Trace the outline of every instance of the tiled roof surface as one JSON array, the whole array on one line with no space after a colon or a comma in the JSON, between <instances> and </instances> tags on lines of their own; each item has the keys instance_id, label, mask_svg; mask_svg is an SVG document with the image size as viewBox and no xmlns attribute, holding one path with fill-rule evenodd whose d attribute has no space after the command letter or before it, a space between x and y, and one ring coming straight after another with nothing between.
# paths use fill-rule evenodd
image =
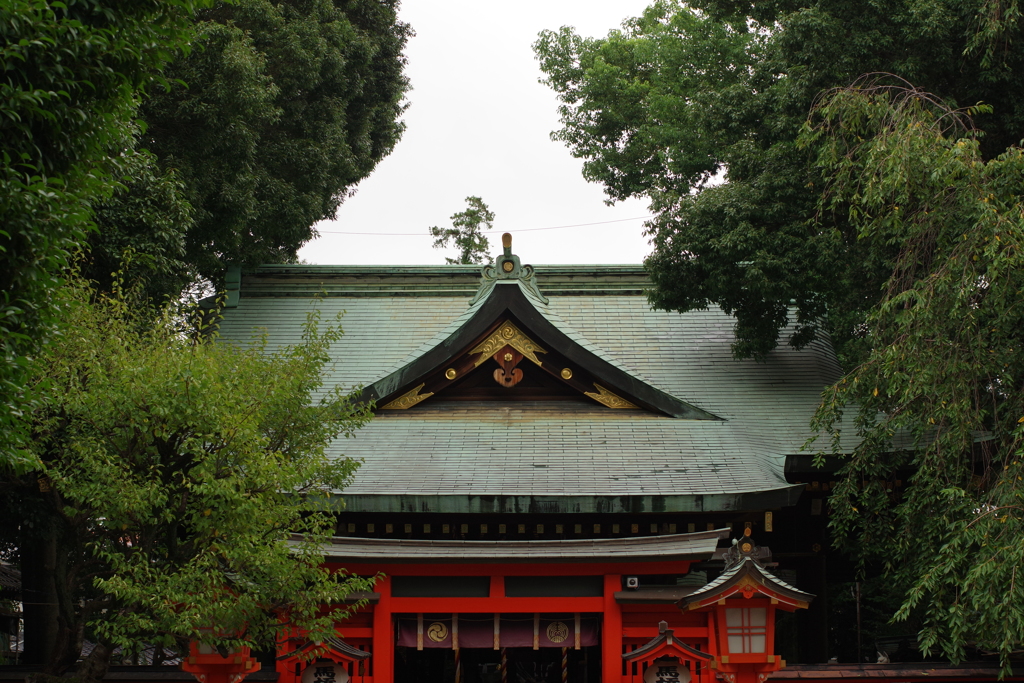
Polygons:
<instances>
[{"instance_id":1,"label":"tiled roof surface","mask_svg":"<svg viewBox=\"0 0 1024 683\"><path fill-rule=\"evenodd\" d=\"M674 559L707 559L713 554L720 539L728 535L728 528L710 531L649 537L513 541L390 539L335 537L321 550L329 558L364 562L386 560L397 562L444 561L477 562L650 561ZM292 537L295 543L303 542L302 537Z\"/></svg>"},{"instance_id":2,"label":"tiled roof surface","mask_svg":"<svg viewBox=\"0 0 1024 683\"><path fill-rule=\"evenodd\" d=\"M651 310L640 290L646 281L640 268L550 267L552 288L546 288L548 267L538 266L536 281L551 303L537 305L552 322L580 344L671 395L725 419L721 421L699 421L571 403L444 402L442 394L405 411L384 411L353 438L337 442L333 452L364 460L353 484L344 492L350 509L385 509L368 502L375 496L415 495L425 499L450 496L651 497L691 497L691 509L720 509L728 504L698 497L786 489L783 473L784 456L797 453L810 434L808 423L824 386L838 376L839 367L828 345L818 342L799 352L781 344L763 363L732 358L733 319L716 309L682 314ZM430 286L443 270L405 268L395 276L378 269L368 276L359 269L279 267L245 277L238 307L227 310L220 329L223 339L245 341L256 327L265 329L271 346L299 343L304 316L315 304L327 320L342 311L345 335L333 351L336 361L325 384L352 387L370 384L440 343L472 313L467 304L475 291L473 274L465 268L453 270L441 293ZM314 304L311 296L320 290L328 294Z\"/></svg>"}]
</instances>

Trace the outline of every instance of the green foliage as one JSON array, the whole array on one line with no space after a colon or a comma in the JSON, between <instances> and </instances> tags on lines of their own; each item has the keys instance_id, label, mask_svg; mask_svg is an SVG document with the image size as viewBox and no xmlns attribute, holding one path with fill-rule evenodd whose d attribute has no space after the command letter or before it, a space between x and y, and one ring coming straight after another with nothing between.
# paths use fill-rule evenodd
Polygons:
<instances>
[{"instance_id":1,"label":"green foliage","mask_svg":"<svg viewBox=\"0 0 1024 683\"><path fill-rule=\"evenodd\" d=\"M111 273L121 272L145 282L147 293L158 300L179 295L184 287L200 278L219 282L226 262L249 264L294 260L297 248L313 236L313 223L333 216L338 205L393 147L402 132L403 95L407 89L402 50L411 30L396 18L397 1L265 0L82 0L66 3L43 0L11 0L0 5L0 197L0 344L4 345L0 373L0 465L32 467L22 416L34 406L25 390L26 368L55 323L51 297L70 256L84 246L90 257L82 270L102 288L112 286Z\"/></svg>"},{"instance_id":2,"label":"green foliage","mask_svg":"<svg viewBox=\"0 0 1024 683\"><path fill-rule=\"evenodd\" d=\"M0 133L0 342L3 354L0 364L0 466L29 467L32 459L25 449L23 413L33 405L23 386L27 369L42 340L53 330L55 312L51 297L61 283L59 274L90 228L90 204L109 196L112 187L110 150L123 146L137 91L159 80L160 68L188 43L189 18L203 0L86 0L66 4L41 0L9 0L0 5Z\"/></svg>"},{"instance_id":3,"label":"green foliage","mask_svg":"<svg viewBox=\"0 0 1024 683\"><path fill-rule=\"evenodd\" d=\"M970 105L984 100L995 113L979 120L982 153L990 159L1017 141L1024 126L1024 106L1014 82L1024 63L1016 14L992 11L990 3L967 1L865 3L848 0L819 0L810 4L782 1L750 4L725 0L661 1L604 39L583 39L568 29L542 33L535 47L549 85L560 95L563 128L553 135L584 161L584 176L604 185L611 202L633 196L649 196L656 218L647 226L655 247L647 262L655 286L651 302L661 308L684 311L716 304L737 317L737 356L761 357L776 346L783 327L793 326L789 344L800 348L824 331L830 332L842 359L855 364L869 349L857 332L892 268L895 250L864 246L844 216L835 216L826 231L812 221L825 178L795 141L817 95L825 89L847 85L866 72L894 73L945 99Z\"/></svg>"},{"instance_id":4,"label":"green foliage","mask_svg":"<svg viewBox=\"0 0 1024 683\"><path fill-rule=\"evenodd\" d=\"M188 85L154 93L142 103L141 114L146 127L139 145L155 154L164 173L171 171L184 186L184 195L194 209L194 222L183 230L183 262L195 274L219 283L226 261L246 265L294 261L297 249L314 236L313 223L333 216L340 203L395 145L405 127L398 119L404 109L403 98L407 88L402 51L411 29L396 19L397 0L285 0L240 0L200 13L195 49L168 68L167 75Z\"/></svg>"},{"instance_id":5,"label":"green foliage","mask_svg":"<svg viewBox=\"0 0 1024 683\"><path fill-rule=\"evenodd\" d=\"M57 593L63 630L130 652L146 643L182 648L191 640L229 648L242 644L266 647L274 639L281 615L321 636L332 633L345 594L369 586L369 581L330 573L316 544L333 530L336 492L348 483L357 463L325 454L328 443L350 433L370 417L365 407L356 407L341 388L321 385L330 346L342 334L339 327L320 328L318 312L310 313L300 346L269 349L264 338L255 338L246 348L215 342L184 329L168 308L154 320L115 288L114 297L96 296L88 285L74 281L60 292L61 330L38 363L36 380L48 387L35 414L33 447L43 466L40 471L6 481L7 495L18 496L37 529L48 519L58 540ZM70 667L80 652L72 642L52 658ZM306 534L307 543L293 543L293 533Z\"/></svg>"},{"instance_id":6,"label":"green foliage","mask_svg":"<svg viewBox=\"0 0 1024 683\"><path fill-rule=\"evenodd\" d=\"M818 427L840 438L844 411L854 411L856 428L862 439L844 469L846 476L833 495L833 525L848 549L862 557L883 557L892 580L909 589L898 618L919 607L924 618L921 646L962 660L966 644L999 653L1006 673L1010 654L1024 645L1024 587L1017 575L1024 558L1019 540L1024 534L1024 220L1024 150L1014 146L995 158L986 159L969 115L982 115L988 107L954 110L921 90L866 81L824 97L804 135L831 181L821 201L823 223L836 211L845 213L862 242L895 251L894 266L878 301L866 318L865 335L872 347L867 359L827 392L817 418ZM910 486L898 497L886 485L902 471L912 472Z\"/></svg>"},{"instance_id":7,"label":"green foliage","mask_svg":"<svg viewBox=\"0 0 1024 683\"><path fill-rule=\"evenodd\" d=\"M1024 299L1021 132L1024 128L1024 104L1014 83L1024 64L1018 6L972 0L874 3L826 0L811 3L698 0L690 5L664 0L602 40L583 40L568 30L543 33L535 46L548 82L561 95L563 130L554 135L586 162L586 176L603 183L611 200L647 194L657 215L649 227L655 250L646 262L655 283L654 305L683 311L716 304L737 317L735 354L759 358L774 348L785 326L797 348L828 331L849 374L827 392L815 426L832 436L834 452L843 453L854 430L860 439L834 497L833 530L845 548L864 561L880 558L905 600L897 616L921 617L921 645L959 660L969 645L999 653L1006 667L1010 652L1022 646L1024 593L1016 570L1022 563L1024 395L1021 303ZM895 493L894 479L910 480L905 494Z\"/></svg>"},{"instance_id":8,"label":"green foliage","mask_svg":"<svg viewBox=\"0 0 1024 683\"><path fill-rule=\"evenodd\" d=\"M184 185L173 170L162 170L153 154L136 148L137 137L119 157L119 182L111 197L93 204L93 217L99 228L89 235L86 246L87 257L83 264L83 275L102 291L111 291L118 277L132 282L146 294L148 299L158 302L182 292L194 279L194 271L184 263L184 235L193 223L193 209L184 196Z\"/></svg>"},{"instance_id":9,"label":"green foliage","mask_svg":"<svg viewBox=\"0 0 1024 683\"><path fill-rule=\"evenodd\" d=\"M878 652L885 651L893 662L921 661L922 657L917 646L917 633L920 627L920 620L914 617L898 622L892 622L894 606L900 604L904 594L892 579L886 576L875 576L854 582L831 583L827 585L828 607L829 653L841 662L875 662ZM890 649L879 649L879 644ZM861 647L858 651L858 634Z\"/></svg>"},{"instance_id":10,"label":"green foliage","mask_svg":"<svg viewBox=\"0 0 1024 683\"><path fill-rule=\"evenodd\" d=\"M447 264L482 264L488 261L489 241L484 232L493 229L494 215L480 197L470 196L466 198L467 207L464 211L455 213L451 217L453 227L444 229L436 226L429 228L430 233L435 239L433 248L445 248L450 244L459 250L458 258L446 258Z\"/></svg>"}]
</instances>

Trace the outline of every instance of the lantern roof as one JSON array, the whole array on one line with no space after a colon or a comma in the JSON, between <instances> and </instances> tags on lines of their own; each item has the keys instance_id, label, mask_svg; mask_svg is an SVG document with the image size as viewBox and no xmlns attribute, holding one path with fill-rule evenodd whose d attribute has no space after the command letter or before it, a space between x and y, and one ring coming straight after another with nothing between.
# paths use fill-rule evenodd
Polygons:
<instances>
[{"instance_id":1,"label":"lantern roof","mask_svg":"<svg viewBox=\"0 0 1024 683\"><path fill-rule=\"evenodd\" d=\"M717 578L691 594L682 598L677 604L684 610L696 610L719 604L726 599L738 597L749 599L756 595L769 598L780 607L790 611L800 608L807 608L815 596L800 590L776 577L767 570L759 559L767 554L749 536L745 536L726 553L726 570Z\"/></svg>"}]
</instances>

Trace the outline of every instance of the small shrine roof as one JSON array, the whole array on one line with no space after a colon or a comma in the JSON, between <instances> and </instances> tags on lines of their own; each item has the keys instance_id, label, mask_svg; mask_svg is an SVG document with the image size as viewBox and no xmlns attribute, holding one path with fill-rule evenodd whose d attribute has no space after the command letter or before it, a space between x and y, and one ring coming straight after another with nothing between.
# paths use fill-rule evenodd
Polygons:
<instances>
[{"instance_id":1,"label":"small shrine roof","mask_svg":"<svg viewBox=\"0 0 1024 683\"><path fill-rule=\"evenodd\" d=\"M277 660L285 660L296 659L299 655L312 651L321 657L339 656L350 661L363 661L370 658L371 653L357 648L348 643L341 637L328 636L324 641L297 640L300 644L293 650L278 656Z\"/></svg>"},{"instance_id":2,"label":"small shrine roof","mask_svg":"<svg viewBox=\"0 0 1024 683\"><path fill-rule=\"evenodd\" d=\"M651 640L634 650L622 653L622 658L627 661L645 661L654 656L677 656L683 659L687 659L706 662L714 658L711 654L696 649L675 638L673 629L668 628L667 622L663 621L659 623L659 634Z\"/></svg>"},{"instance_id":3,"label":"small shrine roof","mask_svg":"<svg viewBox=\"0 0 1024 683\"><path fill-rule=\"evenodd\" d=\"M330 454L360 459L363 463L344 495L347 510L367 512L699 512L773 508L794 504L802 488L785 482L785 457L798 453L810 433L808 425L823 387L839 375L839 367L827 341L818 341L797 352L782 342L763 362L734 359L732 350L734 319L717 309L680 313L651 310L643 291L650 284L642 266L538 266L529 278L481 279L479 267L264 266L243 275L236 305L224 311L220 338L245 344L257 330L265 331L270 347L299 343L306 312L318 307L326 321L343 312L344 337L331 349L335 359L325 378L325 387L358 387L383 401L438 364L445 353L456 354L453 336L499 298L518 301L520 317L515 319L528 335L547 335L565 348L552 348L608 378L609 390L627 396L640 410L616 410L589 400L451 400L441 391L405 410L383 410L353 437L332 444Z\"/></svg>"}]
</instances>

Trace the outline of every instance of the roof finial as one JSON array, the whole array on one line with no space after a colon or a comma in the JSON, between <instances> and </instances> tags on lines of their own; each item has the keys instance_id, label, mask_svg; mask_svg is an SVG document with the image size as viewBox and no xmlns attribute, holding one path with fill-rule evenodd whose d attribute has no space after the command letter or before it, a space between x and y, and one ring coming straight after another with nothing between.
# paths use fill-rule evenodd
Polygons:
<instances>
[{"instance_id":1,"label":"roof finial","mask_svg":"<svg viewBox=\"0 0 1024 683\"><path fill-rule=\"evenodd\" d=\"M542 303L547 304L548 300L537 288L533 267L529 265L522 265L518 256L512 253L512 233L504 233L502 237L503 253L495 258L494 263L484 266L481 272L482 276L480 289L470 302L471 306L489 295L496 283L500 281L517 281L530 294Z\"/></svg>"}]
</instances>

